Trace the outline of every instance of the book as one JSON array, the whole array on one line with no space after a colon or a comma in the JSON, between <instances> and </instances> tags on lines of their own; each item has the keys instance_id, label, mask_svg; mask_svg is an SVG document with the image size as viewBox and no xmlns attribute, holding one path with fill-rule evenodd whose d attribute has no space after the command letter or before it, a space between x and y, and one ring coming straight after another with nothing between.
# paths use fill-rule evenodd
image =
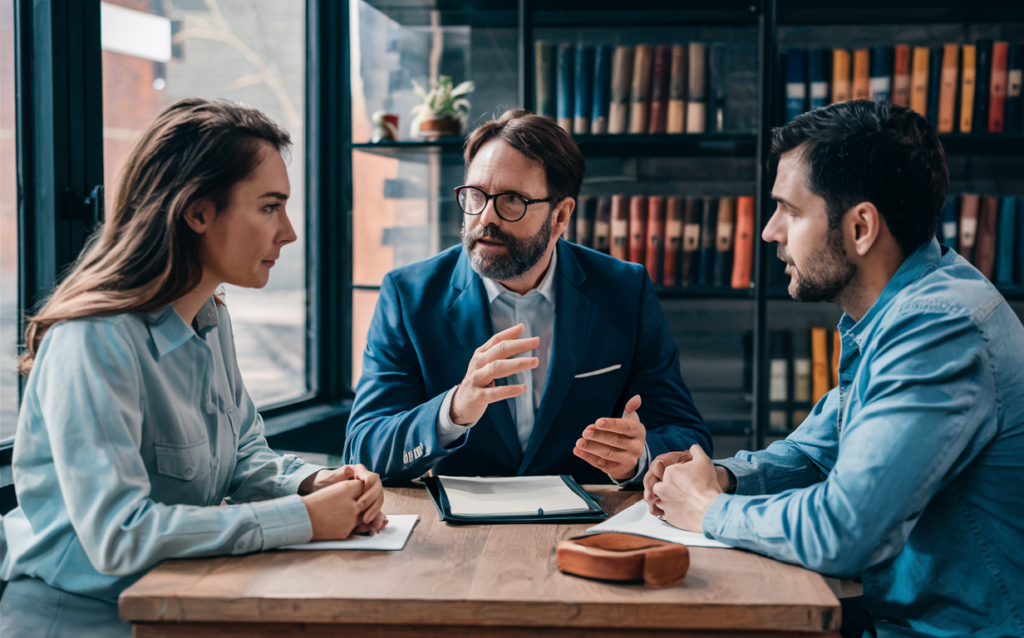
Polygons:
<instances>
[{"instance_id":1,"label":"book","mask_svg":"<svg viewBox=\"0 0 1024 638\"><path fill-rule=\"evenodd\" d=\"M662 267L664 260L664 245L666 229L665 225L666 217L664 197L652 196L648 198L647 228L645 264L652 281L656 284L662 281Z\"/></svg>"},{"instance_id":2,"label":"book","mask_svg":"<svg viewBox=\"0 0 1024 638\"><path fill-rule=\"evenodd\" d=\"M910 103L911 75L911 51L909 45L901 44L894 47L893 92L892 102L898 106L909 107Z\"/></svg>"},{"instance_id":3,"label":"book","mask_svg":"<svg viewBox=\"0 0 1024 638\"><path fill-rule=\"evenodd\" d=\"M786 121L789 122L807 110L807 53L805 49L799 48L790 48L786 54Z\"/></svg>"},{"instance_id":4,"label":"book","mask_svg":"<svg viewBox=\"0 0 1024 638\"><path fill-rule=\"evenodd\" d=\"M584 247L593 248L593 243L594 223L596 211L596 200L592 197L588 195L583 195L579 197L577 202L578 210L574 216L576 219L576 243Z\"/></svg>"},{"instance_id":5,"label":"book","mask_svg":"<svg viewBox=\"0 0 1024 638\"><path fill-rule=\"evenodd\" d=\"M975 83L976 75L975 63L976 57L976 47L972 45L964 45L962 49L961 83L960 96L960 113L959 132L964 133L971 133L973 124L972 120L973 114L974 99L976 87Z\"/></svg>"},{"instance_id":6,"label":"book","mask_svg":"<svg viewBox=\"0 0 1024 638\"><path fill-rule=\"evenodd\" d=\"M647 133L666 133L671 63L671 48L666 45L658 45L655 49L652 81L649 124L647 129Z\"/></svg>"},{"instance_id":7,"label":"book","mask_svg":"<svg viewBox=\"0 0 1024 638\"><path fill-rule=\"evenodd\" d=\"M923 116L927 116L928 100L928 81L930 48L924 47L914 47L913 52L911 85L910 108Z\"/></svg>"},{"instance_id":8,"label":"book","mask_svg":"<svg viewBox=\"0 0 1024 638\"><path fill-rule=\"evenodd\" d=\"M700 264L697 279L698 286L711 286L713 281L714 258L716 249L717 229L718 198L705 196L703 199L701 229L700 255L699 260Z\"/></svg>"},{"instance_id":9,"label":"book","mask_svg":"<svg viewBox=\"0 0 1024 638\"><path fill-rule=\"evenodd\" d=\"M679 275L684 223L683 208L683 200L678 197L667 197L666 202L666 231L665 235L662 285L669 287L676 287L679 282Z\"/></svg>"},{"instance_id":10,"label":"book","mask_svg":"<svg viewBox=\"0 0 1024 638\"><path fill-rule=\"evenodd\" d=\"M957 252L969 262L974 263L974 253L980 200L980 196L976 194L961 194L960 199L960 210L958 228L959 232Z\"/></svg>"},{"instance_id":11,"label":"book","mask_svg":"<svg viewBox=\"0 0 1024 638\"><path fill-rule=\"evenodd\" d=\"M574 92L575 100L573 132L577 134L585 134L590 132L590 118L592 109L595 55L595 47L580 45L576 48L575 65L575 77Z\"/></svg>"},{"instance_id":12,"label":"book","mask_svg":"<svg viewBox=\"0 0 1024 638\"><path fill-rule=\"evenodd\" d=\"M799 427L810 413L812 406L812 368L810 332L791 333L792 347L792 359L793 375L791 421L793 428Z\"/></svg>"},{"instance_id":13,"label":"book","mask_svg":"<svg viewBox=\"0 0 1024 638\"><path fill-rule=\"evenodd\" d=\"M1008 43L1003 41L993 42L989 98L988 124L987 128L988 132L1005 132L1005 112L1007 89L1007 71L1009 47Z\"/></svg>"},{"instance_id":14,"label":"book","mask_svg":"<svg viewBox=\"0 0 1024 638\"><path fill-rule=\"evenodd\" d=\"M993 196L982 196L978 220L978 226L975 241L975 254L974 265L990 282L993 278L996 244L996 230L998 210L998 198Z\"/></svg>"},{"instance_id":15,"label":"book","mask_svg":"<svg viewBox=\"0 0 1024 638\"><path fill-rule=\"evenodd\" d=\"M1024 286L1024 197L1016 197L1015 210L1015 227L1016 233L1014 257L1014 282L1017 287Z\"/></svg>"},{"instance_id":16,"label":"book","mask_svg":"<svg viewBox=\"0 0 1024 638\"><path fill-rule=\"evenodd\" d=\"M852 91L852 95L853 99L870 99L870 49L855 49L853 56Z\"/></svg>"},{"instance_id":17,"label":"book","mask_svg":"<svg viewBox=\"0 0 1024 638\"><path fill-rule=\"evenodd\" d=\"M629 255L629 210L625 194L616 194L611 197L610 204L610 255L624 261L628 261Z\"/></svg>"},{"instance_id":18,"label":"book","mask_svg":"<svg viewBox=\"0 0 1024 638\"><path fill-rule=\"evenodd\" d=\"M750 196L742 196L737 198L736 207L736 228L734 244L734 256L731 283L731 287L735 289L745 289L750 288L753 256L754 232L754 198Z\"/></svg>"},{"instance_id":19,"label":"book","mask_svg":"<svg viewBox=\"0 0 1024 638\"><path fill-rule=\"evenodd\" d=\"M1014 287L1014 243L1016 236L1016 197L1003 197L1000 203L996 237L997 241L994 280L998 287Z\"/></svg>"},{"instance_id":20,"label":"book","mask_svg":"<svg viewBox=\"0 0 1024 638\"><path fill-rule=\"evenodd\" d=\"M956 44L945 44L943 49L940 86L938 100L938 120L937 133L950 133L954 131L955 123L954 117L955 113L958 78L960 46Z\"/></svg>"},{"instance_id":21,"label":"book","mask_svg":"<svg viewBox=\"0 0 1024 638\"><path fill-rule=\"evenodd\" d=\"M831 359L831 387L833 388L839 385L839 372L841 357L841 337L838 330L832 330L833 339L833 343Z\"/></svg>"},{"instance_id":22,"label":"book","mask_svg":"<svg viewBox=\"0 0 1024 638\"><path fill-rule=\"evenodd\" d=\"M563 44L558 45L556 74L557 90L557 122L567 132L571 134L573 130L574 103L574 69L575 47L570 44Z\"/></svg>"},{"instance_id":23,"label":"book","mask_svg":"<svg viewBox=\"0 0 1024 638\"><path fill-rule=\"evenodd\" d=\"M601 45L596 48L595 59L590 134L604 134L608 132L608 120L610 104L611 79L613 48L609 45Z\"/></svg>"},{"instance_id":24,"label":"book","mask_svg":"<svg viewBox=\"0 0 1024 638\"><path fill-rule=\"evenodd\" d=\"M928 90L928 97L926 117L931 125L936 129L938 126L939 97L941 89L941 80L943 60L943 47L931 47L929 55Z\"/></svg>"},{"instance_id":25,"label":"book","mask_svg":"<svg viewBox=\"0 0 1024 638\"><path fill-rule=\"evenodd\" d=\"M830 88L834 90L831 96L831 103L846 101L853 95L853 88L850 82L850 52L845 49L833 49L833 81Z\"/></svg>"},{"instance_id":26,"label":"book","mask_svg":"<svg viewBox=\"0 0 1024 638\"><path fill-rule=\"evenodd\" d=\"M556 104L555 65L554 61L555 53L555 45L549 42L538 40L535 44L535 90L537 110L537 114L556 120Z\"/></svg>"},{"instance_id":27,"label":"book","mask_svg":"<svg viewBox=\"0 0 1024 638\"><path fill-rule=\"evenodd\" d=\"M789 414L790 392L790 374L789 359L791 351L790 336L788 332L780 331L770 331L769 339L769 430L777 432L787 432L790 428Z\"/></svg>"},{"instance_id":28,"label":"book","mask_svg":"<svg viewBox=\"0 0 1024 638\"><path fill-rule=\"evenodd\" d=\"M949 194L945 199L944 206L940 218L940 222L938 230L938 238L941 243L947 246L955 249L958 235L957 231L958 227L957 218L957 198Z\"/></svg>"},{"instance_id":29,"label":"book","mask_svg":"<svg viewBox=\"0 0 1024 638\"><path fill-rule=\"evenodd\" d=\"M828 392L831 388L829 368L828 345L828 330L823 327L812 327L811 331L812 385L812 402L816 405Z\"/></svg>"},{"instance_id":30,"label":"book","mask_svg":"<svg viewBox=\"0 0 1024 638\"><path fill-rule=\"evenodd\" d=\"M726 80L726 51L724 43L715 43L710 45L710 49L708 57L708 74L709 78L707 116L706 132L724 132L724 116L727 78Z\"/></svg>"},{"instance_id":31,"label":"book","mask_svg":"<svg viewBox=\"0 0 1024 638\"><path fill-rule=\"evenodd\" d=\"M976 52L976 64L974 101L972 121L972 133L981 133L987 131L989 118L988 111L989 107L991 68L993 48L993 41L989 39L980 39L975 42Z\"/></svg>"},{"instance_id":32,"label":"book","mask_svg":"<svg viewBox=\"0 0 1024 638\"><path fill-rule=\"evenodd\" d=\"M876 101L891 101L892 94L893 48L886 46L875 46L870 49L869 98Z\"/></svg>"},{"instance_id":33,"label":"book","mask_svg":"<svg viewBox=\"0 0 1024 638\"><path fill-rule=\"evenodd\" d=\"M606 254L610 254L611 224L611 198L607 197L598 197L595 213L595 217L593 237L593 248Z\"/></svg>"},{"instance_id":34,"label":"book","mask_svg":"<svg viewBox=\"0 0 1024 638\"><path fill-rule=\"evenodd\" d=\"M681 262L680 284L685 287L696 286L698 282L701 235L701 224L703 216L703 198L686 197L684 211L684 219L683 244L681 254Z\"/></svg>"},{"instance_id":35,"label":"book","mask_svg":"<svg viewBox=\"0 0 1024 638\"><path fill-rule=\"evenodd\" d=\"M645 265L646 261L647 223L648 212L647 207L647 197L640 195L635 195L630 198L629 205L629 262Z\"/></svg>"},{"instance_id":36,"label":"book","mask_svg":"<svg viewBox=\"0 0 1024 638\"><path fill-rule=\"evenodd\" d=\"M677 44L672 46L667 119L666 126L666 133L685 133L686 94L687 90L688 46Z\"/></svg>"},{"instance_id":37,"label":"book","mask_svg":"<svg viewBox=\"0 0 1024 638\"><path fill-rule=\"evenodd\" d=\"M706 49L704 43L690 42L688 50L688 80L686 126L686 133L705 133L706 117Z\"/></svg>"},{"instance_id":38,"label":"book","mask_svg":"<svg viewBox=\"0 0 1024 638\"><path fill-rule=\"evenodd\" d=\"M832 49L832 90L831 103L835 103L850 100L852 96L851 73L851 58L848 50L839 48Z\"/></svg>"},{"instance_id":39,"label":"book","mask_svg":"<svg viewBox=\"0 0 1024 638\"><path fill-rule=\"evenodd\" d=\"M627 46L619 46L614 49L610 90L611 101L609 107L608 134L619 134L626 133L628 125L634 51L633 47Z\"/></svg>"},{"instance_id":40,"label":"book","mask_svg":"<svg viewBox=\"0 0 1024 638\"><path fill-rule=\"evenodd\" d=\"M729 286L731 282L733 255L734 209L735 197L721 197L718 203L716 242L714 261L712 286L721 287Z\"/></svg>"},{"instance_id":41,"label":"book","mask_svg":"<svg viewBox=\"0 0 1024 638\"><path fill-rule=\"evenodd\" d=\"M641 44L636 47L633 60L632 84L630 98L629 125L629 133L646 133L648 128L650 109L653 58L654 48L648 44Z\"/></svg>"},{"instance_id":42,"label":"book","mask_svg":"<svg viewBox=\"0 0 1024 638\"><path fill-rule=\"evenodd\" d=\"M829 103L829 85L827 73L827 62L828 50L820 48L809 49L808 55L809 111L825 106Z\"/></svg>"},{"instance_id":43,"label":"book","mask_svg":"<svg viewBox=\"0 0 1024 638\"><path fill-rule=\"evenodd\" d=\"M1010 44L1008 56L1008 68L1006 98L1005 131L1010 132L1024 132L1024 89L1021 84L1024 80L1024 42Z\"/></svg>"}]
</instances>

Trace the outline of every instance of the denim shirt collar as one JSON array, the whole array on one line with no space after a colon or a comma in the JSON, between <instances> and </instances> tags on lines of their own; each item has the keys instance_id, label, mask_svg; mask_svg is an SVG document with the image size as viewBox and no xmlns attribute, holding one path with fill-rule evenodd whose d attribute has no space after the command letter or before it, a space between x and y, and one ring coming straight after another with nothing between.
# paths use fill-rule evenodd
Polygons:
<instances>
[{"instance_id":1,"label":"denim shirt collar","mask_svg":"<svg viewBox=\"0 0 1024 638\"><path fill-rule=\"evenodd\" d=\"M215 300L212 295L198 311L194 322L196 329L186 323L170 304L153 312L144 314L150 333L159 356L163 356L179 347L192 338L202 334L210 328L219 324L219 317Z\"/></svg>"}]
</instances>

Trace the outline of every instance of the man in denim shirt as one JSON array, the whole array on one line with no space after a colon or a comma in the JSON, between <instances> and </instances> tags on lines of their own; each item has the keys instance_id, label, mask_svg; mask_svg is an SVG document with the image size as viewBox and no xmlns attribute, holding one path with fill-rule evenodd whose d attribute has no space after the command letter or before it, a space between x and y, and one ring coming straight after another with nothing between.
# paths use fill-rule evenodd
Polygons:
<instances>
[{"instance_id":1,"label":"man in denim shirt","mask_svg":"<svg viewBox=\"0 0 1024 638\"><path fill-rule=\"evenodd\" d=\"M790 295L801 301L833 301L842 307L839 385L820 400L806 421L787 440L713 464L699 448L659 456L644 481L651 511L676 526L826 574L863 578L864 602L878 636L1024 636L1024 338L1024 325L995 288L965 259L933 239L948 183L944 154L934 129L918 113L890 104L857 99L806 113L773 134L772 163L776 178L772 193L779 206L762 234L765 240L778 243L778 256L787 263Z\"/></svg>"}]
</instances>

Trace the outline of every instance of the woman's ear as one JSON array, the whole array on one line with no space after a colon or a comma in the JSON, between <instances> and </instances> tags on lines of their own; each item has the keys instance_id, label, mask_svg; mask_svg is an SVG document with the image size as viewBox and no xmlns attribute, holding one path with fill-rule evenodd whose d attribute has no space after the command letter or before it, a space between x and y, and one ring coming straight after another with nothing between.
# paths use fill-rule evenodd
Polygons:
<instances>
[{"instance_id":1,"label":"woman's ear","mask_svg":"<svg viewBox=\"0 0 1024 638\"><path fill-rule=\"evenodd\" d=\"M198 234L204 234L215 216L214 208L212 203L206 200L202 200L192 205L185 213L185 221L194 232Z\"/></svg>"}]
</instances>

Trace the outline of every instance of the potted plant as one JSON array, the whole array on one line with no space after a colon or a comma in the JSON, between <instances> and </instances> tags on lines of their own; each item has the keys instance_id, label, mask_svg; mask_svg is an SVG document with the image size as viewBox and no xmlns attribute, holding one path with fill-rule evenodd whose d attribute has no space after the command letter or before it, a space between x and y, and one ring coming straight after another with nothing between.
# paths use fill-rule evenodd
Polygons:
<instances>
[{"instance_id":1,"label":"potted plant","mask_svg":"<svg viewBox=\"0 0 1024 638\"><path fill-rule=\"evenodd\" d=\"M465 81L454 87L451 76L440 75L428 92L413 79L414 93L424 101L412 109L414 118L411 124L411 135L419 135L428 139L434 139L438 137L459 137L467 119L470 103L464 96L476 89L472 81Z\"/></svg>"}]
</instances>

